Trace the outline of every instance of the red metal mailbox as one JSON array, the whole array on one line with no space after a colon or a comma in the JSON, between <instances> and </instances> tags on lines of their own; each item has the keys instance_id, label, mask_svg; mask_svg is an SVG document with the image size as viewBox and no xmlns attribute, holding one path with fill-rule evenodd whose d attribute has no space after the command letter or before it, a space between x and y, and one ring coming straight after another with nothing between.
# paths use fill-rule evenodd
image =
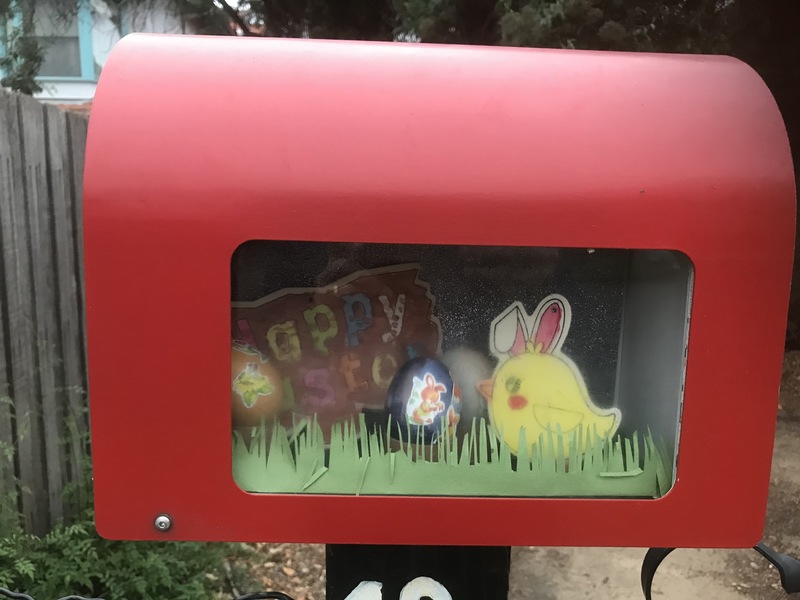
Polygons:
<instances>
[{"instance_id":1,"label":"red metal mailbox","mask_svg":"<svg viewBox=\"0 0 800 600\"><path fill-rule=\"evenodd\" d=\"M334 42L131 36L120 43L103 70L90 123L85 186L85 239L90 390L98 531L107 537L128 539L267 540L337 543L749 547L761 537L765 512L794 240L795 200L789 148L781 118L768 90L752 70L731 58ZM169 515L169 529L154 527L159 515Z\"/></svg>"}]
</instances>

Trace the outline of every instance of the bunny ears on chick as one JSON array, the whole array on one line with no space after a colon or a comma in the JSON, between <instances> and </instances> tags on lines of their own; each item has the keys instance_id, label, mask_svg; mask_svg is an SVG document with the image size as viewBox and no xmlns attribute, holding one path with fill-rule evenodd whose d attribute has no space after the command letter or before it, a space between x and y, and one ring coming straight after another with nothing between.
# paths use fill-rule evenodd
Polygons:
<instances>
[{"instance_id":1,"label":"bunny ears on chick","mask_svg":"<svg viewBox=\"0 0 800 600\"><path fill-rule=\"evenodd\" d=\"M557 294L551 294L540 302L532 316L527 315L522 303L517 301L512 304L502 313L492 321L490 343L492 353L500 360L527 352L554 354L559 352L563 343L567 336L571 322L571 307L566 298Z\"/></svg>"}]
</instances>

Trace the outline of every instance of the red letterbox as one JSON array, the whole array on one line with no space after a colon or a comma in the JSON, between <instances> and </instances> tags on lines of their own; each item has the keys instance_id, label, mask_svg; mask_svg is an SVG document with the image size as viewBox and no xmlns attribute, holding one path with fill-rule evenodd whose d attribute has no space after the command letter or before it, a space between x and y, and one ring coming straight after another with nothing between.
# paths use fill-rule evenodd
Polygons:
<instances>
[{"instance_id":1,"label":"red letterbox","mask_svg":"<svg viewBox=\"0 0 800 600\"><path fill-rule=\"evenodd\" d=\"M765 512L794 238L794 191L789 148L781 119L768 90L752 70L731 58L302 41L130 36L114 52L101 77L90 126L85 189L85 238L90 385L98 529L111 538L496 545L752 546L761 536ZM169 531L153 527L158 515L170 516Z\"/></svg>"}]
</instances>

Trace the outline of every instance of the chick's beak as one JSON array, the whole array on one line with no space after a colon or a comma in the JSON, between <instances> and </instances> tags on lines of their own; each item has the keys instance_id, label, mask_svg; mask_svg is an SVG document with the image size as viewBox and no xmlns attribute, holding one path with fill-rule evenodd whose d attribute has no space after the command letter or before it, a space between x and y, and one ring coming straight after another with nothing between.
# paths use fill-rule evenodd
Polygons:
<instances>
[{"instance_id":1,"label":"chick's beak","mask_svg":"<svg viewBox=\"0 0 800 600\"><path fill-rule=\"evenodd\" d=\"M494 385L494 378L478 382L476 386L479 392L484 398L487 402L491 402L492 398L492 394Z\"/></svg>"}]
</instances>

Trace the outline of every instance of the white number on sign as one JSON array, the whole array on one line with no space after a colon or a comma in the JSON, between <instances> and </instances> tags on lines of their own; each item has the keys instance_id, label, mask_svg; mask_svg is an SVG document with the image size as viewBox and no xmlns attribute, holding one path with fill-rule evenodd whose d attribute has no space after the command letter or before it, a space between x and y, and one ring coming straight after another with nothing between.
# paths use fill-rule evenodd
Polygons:
<instances>
[{"instance_id":1,"label":"white number on sign","mask_svg":"<svg viewBox=\"0 0 800 600\"><path fill-rule=\"evenodd\" d=\"M409 583L401 590L399 600L419 600L423 598L429 598L432 600L452 600L452 597L446 588L441 584L433 579L426 577L417 577ZM344 600L383 600L382 591L382 584L378 582L367 581L359 584Z\"/></svg>"}]
</instances>

